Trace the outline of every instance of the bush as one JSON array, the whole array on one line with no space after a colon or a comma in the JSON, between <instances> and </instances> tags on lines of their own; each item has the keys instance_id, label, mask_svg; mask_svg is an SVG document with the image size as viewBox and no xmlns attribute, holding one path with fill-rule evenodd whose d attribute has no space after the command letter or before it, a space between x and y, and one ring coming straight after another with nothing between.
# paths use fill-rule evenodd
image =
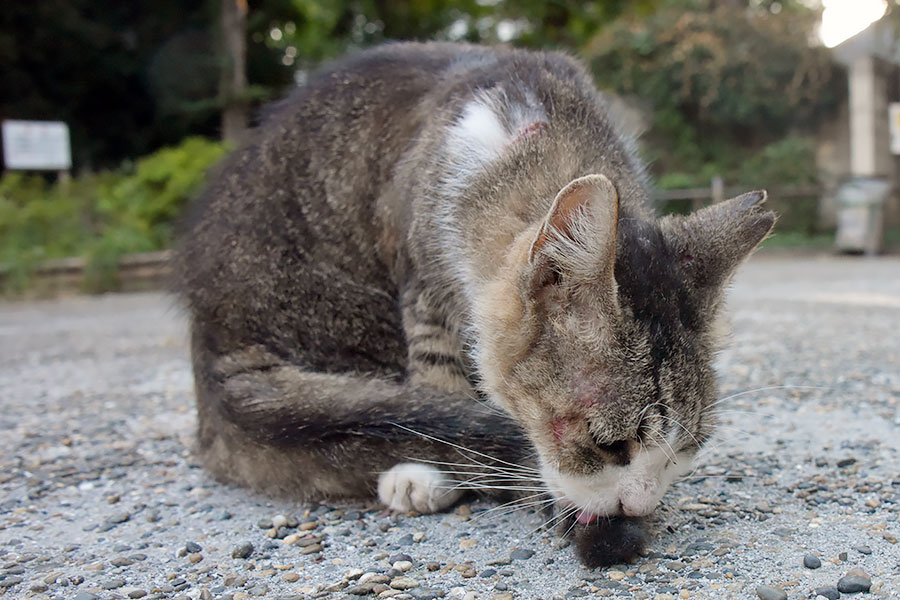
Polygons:
<instances>
[{"instance_id":1,"label":"bush","mask_svg":"<svg viewBox=\"0 0 900 600\"><path fill-rule=\"evenodd\" d=\"M82 175L70 181L51 184L42 176L19 173L7 173L0 181L0 264L5 270L4 286L7 291L19 291L27 285L29 274L44 260L83 255L88 261L84 283L91 292L116 288L115 271L121 254L164 249L172 243L173 224L181 210L203 182L207 169L223 156L225 149L222 144L199 138L187 138L179 146L163 149L117 171Z\"/></svg>"}]
</instances>

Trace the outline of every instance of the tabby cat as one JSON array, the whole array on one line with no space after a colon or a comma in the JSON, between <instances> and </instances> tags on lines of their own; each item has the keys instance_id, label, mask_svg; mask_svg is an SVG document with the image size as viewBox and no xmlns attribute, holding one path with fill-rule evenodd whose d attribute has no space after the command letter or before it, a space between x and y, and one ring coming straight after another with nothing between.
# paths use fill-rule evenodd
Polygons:
<instances>
[{"instance_id":1,"label":"tabby cat","mask_svg":"<svg viewBox=\"0 0 900 600\"><path fill-rule=\"evenodd\" d=\"M654 216L642 167L612 121L585 68L564 54L437 43L382 46L331 65L274 108L245 145L231 155L200 198L185 227L176 258L177 282L190 314L199 424L198 449L207 468L220 479L304 500L375 495L396 511L436 512L454 503L466 488L531 495L539 487L582 527L649 514L713 431L716 384L712 366L725 287L737 266L773 228L775 215L760 208L766 194L757 191L683 216ZM584 560L601 565L631 543L607 540L603 556ZM630 536L627 527L602 534Z\"/></svg>"}]
</instances>

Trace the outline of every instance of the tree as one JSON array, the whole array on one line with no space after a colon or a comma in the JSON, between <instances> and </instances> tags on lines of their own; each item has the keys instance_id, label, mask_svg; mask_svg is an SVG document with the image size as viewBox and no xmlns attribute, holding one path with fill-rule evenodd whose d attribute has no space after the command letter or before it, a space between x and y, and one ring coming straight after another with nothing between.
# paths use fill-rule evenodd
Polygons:
<instances>
[{"instance_id":1,"label":"tree","mask_svg":"<svg viewBox=\"0 0 900 600\"><path fill-rule=\"evenodd\" d=\"M743 178L742 164L754 153L790 133L806 132L837 107L845 92L845 77L827 50L814 40L814 29L820 15L799 2L696 0L668 0L656 14L644 19L626 17L597 34L584 51L600 84L621 94L637 96L648 103L654 116L648 147L655 149L650 156L659 172L683 171L701 174L701 182L716 172L729 175L729 181ZM793 144L787 146L800 152L805 146Z\"/></svg>"},{"instance_id":2,"label":"tree","mask_svg":"<svg viewBox=\"0 0 900 600\"><path fill-rule=\"evenodd\" d=\"M221 0L221 21L223 45L224 49L222 75L220 82L220 92L222 103L222 139L235 143L243 137L247 124L247 102L246 41L246 23L248 7L246 0Z\"/></svg>"}]
</instances>

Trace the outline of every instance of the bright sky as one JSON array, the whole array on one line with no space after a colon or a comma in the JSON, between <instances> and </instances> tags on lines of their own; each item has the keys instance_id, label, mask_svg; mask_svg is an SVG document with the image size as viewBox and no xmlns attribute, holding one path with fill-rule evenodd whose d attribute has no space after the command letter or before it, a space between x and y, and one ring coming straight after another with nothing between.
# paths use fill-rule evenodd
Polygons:
<instances>
[{"instance_id":1,"label":"bright sky","mask_svg":"<svg viewBox=\"0 0 900 600\"><path fill-rule=\"evenodd\" d=\"M821 39L826 46L832 47L861 31L884 14L887 6L886 0L823 0L824 9L820 33Z\"/></svg>"}]
</instances>

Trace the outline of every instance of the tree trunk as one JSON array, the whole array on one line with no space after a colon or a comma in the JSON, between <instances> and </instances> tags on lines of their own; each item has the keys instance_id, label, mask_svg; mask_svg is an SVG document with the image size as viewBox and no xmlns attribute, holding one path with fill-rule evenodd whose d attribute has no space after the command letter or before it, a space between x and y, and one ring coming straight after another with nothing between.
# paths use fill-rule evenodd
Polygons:
<instances>
[{"instance_id":1,"label":"tree trunk","mask_svg":"<svg viewBox=\"0 0 900 600\"><path fill-rule=\"evenodd\" d=\"M223 105L221 126L223 141L236 142L241 140L247 128L247 114L248 110L246 95L247 84L246 65L246 32L247 0L222 0L221 14L222 37L224 48L224 56L222 73L220 83L220 93Z\"/></svg>"}]
</instances>

